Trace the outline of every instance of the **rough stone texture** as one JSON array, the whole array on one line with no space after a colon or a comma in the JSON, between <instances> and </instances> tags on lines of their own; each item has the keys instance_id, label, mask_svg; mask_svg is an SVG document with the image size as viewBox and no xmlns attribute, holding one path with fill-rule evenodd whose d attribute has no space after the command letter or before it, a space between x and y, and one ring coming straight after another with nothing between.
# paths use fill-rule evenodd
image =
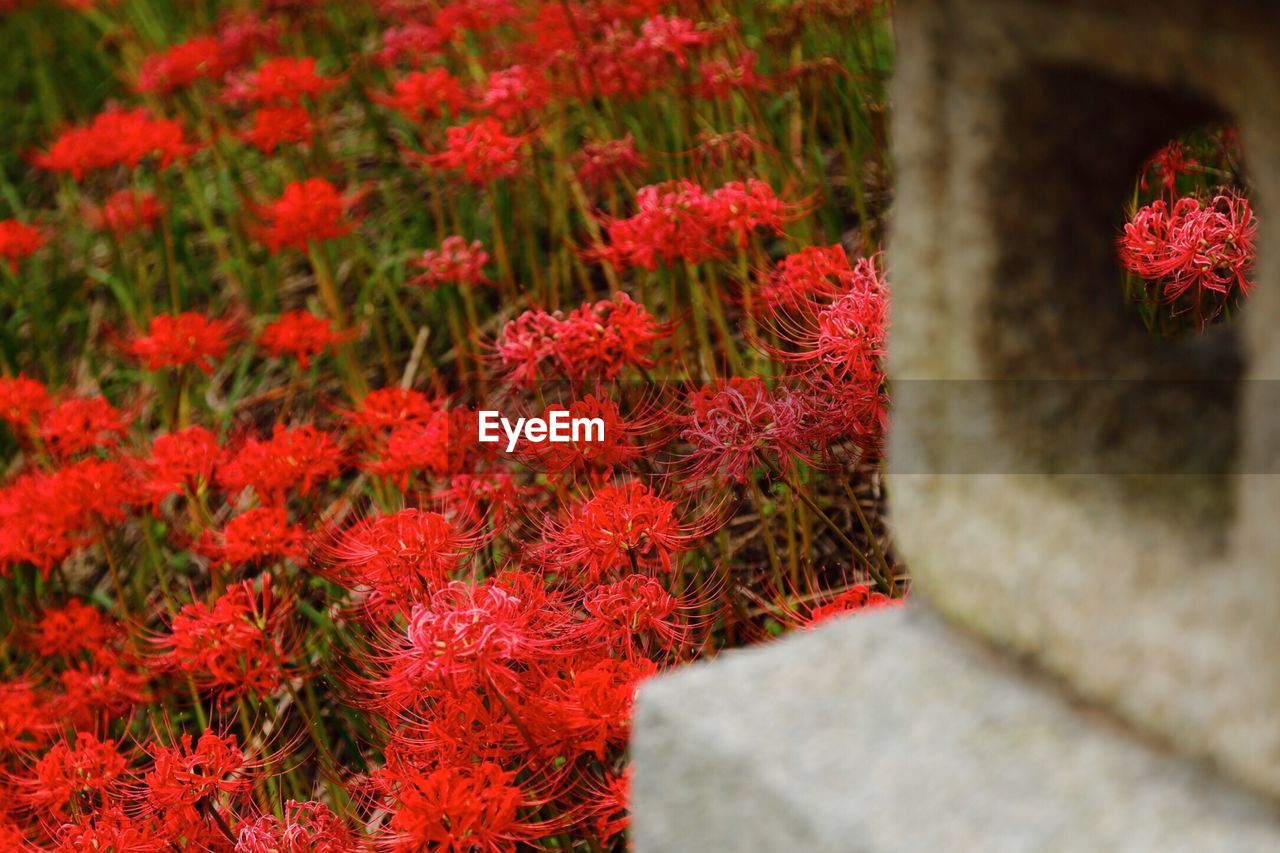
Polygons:
<instances>
[{"instance_id":1,"label":"rough stone texture","mask_svg":"<svg viewBox=\"0 0 1280 853\"><path fill-rule=\"evenodd\" d=\"M824 851L1090 851L1231 851L1280 850L1280 818L1266 805L1200 766L1151 747L1108 720L1062 701L1062 693L923 612L911 608L857 615L813 633L792 637L759 649L730 652L714 663L697 665L646 685L638 702L634 743L633 836L637 853Z\"/></svg>"},{"instance_id":2,"label":"rough stone texture","mask_svg":"<svg viewBox=\"0 0 1280 853\"><path fill-rule=\"evenodd\" d=\"M950 620L1050 670L1084 696L1187 755L1206 757L1263 793L1280 798L1280 564L1280 430L1277 426L1280 335L1280 224L1280 20L1273 2L1165 0L989 0L977 6L957 0L900 0L895 6L900 58L893 100L897 191L889 258L896 307L889 346L895 405L889 455L895 532L920 594ZM1259 218L1257 287L1240 324L1192 341L1151 341L1121 304L1114 244L1126 196L1144 158L1183 128L1218 117L1235 118L1244 137ZM888 766L892 755L865 741L831 741L851 765L875 755ZM878 697L839 692L850 718L881 713ZM898 760L917 763L922 756L904 749ZM814 696L819 682L795 690Z\"/></svg>"}]
</instances>

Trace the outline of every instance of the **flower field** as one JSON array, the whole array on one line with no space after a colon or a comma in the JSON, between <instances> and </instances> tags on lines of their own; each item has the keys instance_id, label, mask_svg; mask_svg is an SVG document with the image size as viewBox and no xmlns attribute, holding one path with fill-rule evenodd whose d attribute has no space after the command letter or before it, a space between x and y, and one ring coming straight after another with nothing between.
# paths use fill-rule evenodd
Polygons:
<instances>
[{"instance_id":1,"label":"flower field","mask_svg":"<svg viewBox=\"0 0 1280 853\"><path fill-rule=\"evenodd\" d=\"M103 3L4 2L6 148L0 155L0 412L5 470L0 500L3 677L0 681L0 847L69 850L608 850L625 848L629 717L638 682L669 667L904 596L907 583L884 530L878 455L886 416L881 358L890 302L880 252L889 189L884 91L893 45L886 6L864 2L757 4L502 0L213 3L125 0ZM478 412L533 418L559 412L604 424L600 440L480 442Z\"/></svg>"},{"instance_id":2,"label":"flower field","mask_svg":"<svg viewBox=\"0 0 1280 853\"><path fill-rule=\"evenodd\" d=\"M888 535L881 460L889 393L882 366L891 303L882 251L892 192L886 89L894 52L890 5L876 0L768 2L617 0L106 0L0 0L4 132L0 178L0 848L81 851L625 850L630 714L639 682L672 667L908 597L909 579ZM1231 318L1248 291L1255 229L1232 130L1201 131L1155 154L1125 202L1117 291L1154 335L1172 335ZM484 439L485 412L528 423L566 415L602 427L570 441Z\"/></svg>"}]
</instances>

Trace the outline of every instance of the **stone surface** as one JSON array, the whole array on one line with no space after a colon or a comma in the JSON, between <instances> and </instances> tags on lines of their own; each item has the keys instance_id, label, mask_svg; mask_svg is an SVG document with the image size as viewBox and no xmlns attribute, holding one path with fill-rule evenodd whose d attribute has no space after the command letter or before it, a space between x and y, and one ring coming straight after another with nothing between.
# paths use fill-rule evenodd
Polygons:
<instances>
[{"instance_id":1,"label":"stone surface","mask_svg":"<svg viewBox=\"0 0 1280 853\"><path fill-rule=\"evenodd\" d=\"M902 0L894 5L900 55L893 94L896 201L888 254L895 301L889 360L895 406L889 456L894 532L922 596L953 622L1043 666L1135 727L1189 755L1207 757L1258 791L1280 798L1280 668L1273 657L1280 644L1280 390L1280 252L1280 213L1280 27L1274 4L1255 0L1077 0L989 0L980 6L955 0ZM1153 342L1122 306L1114 242L1141 160L1187 126L1222 117L1237 120L1243 135L1259 218L1257 287L1240 323L1195 340Z\"/></svg>"},{"instance_id":2,"label":"stone surface","mask_svg":"<svg viewBox=\"0 0 1280 853\"><path fill-rule=\"evenodd\" d=\"M1280 849L1280 818L1270 807L1204 768L1144 743L1098 714L1063 702L1061 692L916 608L866 613L756 649L731 652L712 663L693 666L645 685L638 701L634 742L633 837L637 853L824 851L1141 851L1256 851Z\"/></svg>"}]
</instances>

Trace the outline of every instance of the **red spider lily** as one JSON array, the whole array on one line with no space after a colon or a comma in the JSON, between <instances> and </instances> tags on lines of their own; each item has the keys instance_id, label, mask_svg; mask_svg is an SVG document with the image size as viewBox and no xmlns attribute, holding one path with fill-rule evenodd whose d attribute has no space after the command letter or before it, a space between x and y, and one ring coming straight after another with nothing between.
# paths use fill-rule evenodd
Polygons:
<instances>
[{"instance_id":1,"label":"red spider lily","mask_svg":"<svg viewBox=\"0 0 1280 853\"><path fill-rule=\"evenodd\" d=\"M92 652L104 648L121 633L119 627L107 620L102 611L73 598L62 607L46 610L26 641L36 652L45 657L61 656L70 658L84 652Z\"/></svg>"},{"instance_id":2,"label":"red spider lily","mask_svg":"<svg viewBox=\"0 0 1280 853\"><path fill-rule=\"evenodd\" d=\"M115 853L144 853L164 848L168 842L156 832L154 827L127 814L118 806L97 809L87 815L78 817L76 821L62 824L56 832L56 853L82 853L86 851L111 851Z\"/></svg>"},{"instance_id":3,"label":"red spider lily","mask_svg":"<svg viewBox=\"0 0 1280 853\"><path fill-rule=\"evenodd\" d=\"M855 584L834 595L824 595L804 608L798 608L784 598L780 600L781 611L775 615L787 628L804 630L815 628L837 617L859 611L901 606L905 603L903 599L893 599L865 584Z\"/></svg>"},{"instance_id":4,"label":"red spider lily","mask_svg":"<svg viewBox=\"0 0 1280 853\"><path fill-rule=\"evenodd\" d=\"M744 484L750 480L752 472L768 462L788 469L796 458L805 458L805 412L801 401L788 389L771 390L761 379L733 377L726 382L709 385L689 397L690 414L681 435L692 447L687 475L695 479L706 478L731 480Z\"/></svg>"},{"instance_id":5,"label":"red spider lily","mask_svg":"<svg viewBox=\"0 0 1280 853\"><path fill-rule=\"evenodd\" d=\"M465 853L478 850L490 853L512 853L522 844L555 834L558 828L555 824L536 820L529 816L540 804L530 798L516 781L515 775L492 761L469 766L444 767L403 782L396 788L394 812L389 829L392 850L435 850L441 853Z\"/></svg>"},{"instance_id":6,"label":"red spider lily","mask_svg":"<svg viewBox=\"0 0 1280 853\"><path fill-rule=\"evenodd\" d=\"M446 586L466 556L480 546L481 541L474 532L460 527L440 514L416 509L405 509L393 514L376 516L359 523L338 535L328 549L328 562L334 581L352 588L367 587L378 597L394 604L407 604Z\"/></svg>"},{"instance_id":7,"label":"red spider lily","mask_svg":"<svg viewBox=\"0 0 1280 853\"><path fill-rule=\"evenodd\" d=\"M573 750L591 754L603 761L610 750L625 746L630 736L631 711L640 682L656 673L657 667L653 662L642 659L631 660L602 657L593 664L577 669L568 688L568 696L558 710L571 737Z\"/></svg>"},{"instance_id":8,"label":"red spider lily","mask_svg":"<svg viewBox=\"0 0 1280 853\"><path fill-rule=\"evenodd\" d=\"M298 563L304 562L307 554L307 531L302 527L289 524L286 510L281 507L258 507L244 512L230 520L219 533L205 529L198 549L209 558L225 562L234 566L252 563L267 563L285 559Z\"/></svg>"},{"instance_id":9,"label":"red spider lily","mask_svg":"<svg viewBox=\"0 0 1280 853\"><path fill-rule=\"evenodd\" d=\"M235 853L345 853L363 849L351 832L326 804L313 801L300 803L289 799L285 804L282 817L266 814L249 823L242 823L237 833Z\"/></svg>"},{"instance_id":10,"label":"red spider lily","mask_svg":"<svg viewBox=\"0 0 1280 853\"><path fill-rule=\"evenodd\" d=\"M139 360L149 370L192 365L206 374L211 374L218 361L225 357L231 345L239 336L238 324L232 319L212 319L195 312L185 312L176 315L159 314L152 318L147 335L137 335L123 347L131 357Z\"/></svg>"},{"instance_id":11,"label":"red spider lily","mask_svg":"<svg viewBox=\"0 0 1280 853\"><path fill-rule=\"evenodd\" d=\"M1162 191L1172 198L1177 195L1177 180L1180 176L1191 173L1200 167L1199 161L1189 155L1186 146L1177 141L1172 141L1153 155L1144 166L1142 173L1141 186L1143 190L1148 189L1148 175L1158 175Z\"/></svg>"},{"instance_id":12,"label":"red spider lily","mask_svg":"<svg viewBox=\"0 0 1280 853\"><path fill-rule=\"evenodd\" d=\"M757 288L752 295L754 309L765 315L801 310L819 300L830 300L843 291L859 289L870 289L880 278L873 261L860 258L856 268L851 264L843 247L839 245L805 247L779 261L774 270Z\"/></svg>"},{"instance_id":13,"label":"red spider lily","mask_svg":"<svg viewBox=\"0 0 1280 853\"><path fill-rule=\"evenodd\" d=\"M520 690L521 675L531 668L536 669L574 650L565 641L572 638L573 615L555 593L547 592L538 576L511 571L479 583L455 581L443 586L409 611L405 628L383 639L373 661L380 673L370 684L370 695L381 710L394 712L410 708L438 695L452 693L470 684L492 691L493 698L507 701Z\"/></svg>"},{"instance_id":14,"label":"red spider lily","mask_svg":"<svg viewBox=\"0 0 1280 853\"><path fill-rule=\"evenodd\" d=\"M432 496L448 513L478 527L486 521L494 530L502 530L523 491L510 473L499 473L455 474L448 478L448 486L433 491Z\"/></svg>"},{"instance_id":15,"label":"red spider lily","mask_svg":"<svg viewBox=\"0 0 1280 853\"><path fill-rule=\"evenodd\" d=\"M409 481L416 472L425 472L442 476L451 470L450 444L454 420L447 410L438 410L424 423L411 422L395 428L372 445L370 456L362 460L361 468L371 474L390 479L403 491L407 491ZM457 435L453 435L453 440L458 441Z\"/></svg>"},{"instance_id":16,"label":"red spider lily","mask_svg":"<svg viewBox=\"0 0 1280 853\"><path fill-rule=\"evenodd\" d=\"M25 563L35 565L47 577L55 565L89 542L99 525L110 525L123 520L136 499L134 486L124 465L112 460L83 459L48 473L40 471L23 474L0 491L0 568Z\"/></svg>"},{"instance_id":17,"label":"red spider lily","mask_svg":"<svg viewBox=\"0 0 1280 853\"><path fill-rule=\"evenodd\" d=\"M221 794L236 796L247 793L252 781L244 772L253 766L232 734L220 735L207 728L196 741L190 733L183 733L175 746L151 746L152 767L145 775L143 782L149 806L162 812L176 808L191 807L203 800Z\"/></svg>"},{"instance_id":18,"label":"red spider lily","mask_svg":"<svg viewBox=\"0 0 1280 853\"><path fill-rule=\"evenodd\" d=\"M573 158L577 178L585 187L595 190L625 178L634 177L649 168L649 163L639 154L632 134L620 138L588 143Z\"/></svg>"},{"instance_id":19,"label":"red spider lily","mask_svg":"<svg viewBox=\"0 0 1280 853\"><path fill-rule=\"evenodd\" d=\"M445 48L452 34L443 32L439 26L430 26L420 22L412 21L401 27L391 27L383 31L381 37L382 47L373 55L378 63L385 66L390 66L407 59L412 64L418 65L439 55Z\"/></svg>"},{"instance_id":20,"label":"red spider lily","mask_svg":"<svg viewBox=\"0 0 1280 853\"><path fill-rule=\"evenodd\" d=\"M17 273L18 262L36 253L45 243L44 235L37 229L13 219L0 220L0 259L7 260L11 271Z\"/></svg>"},{"instance_id":21,"label":"red spider lily","mask_svg":"<svg viewBox=\"0 0 1280 853\"><path fill-rule=\"evenodd\" d=\"M587 255L620 267L638 266L649 270L677 261L700 263L724 256L727 246L744 247L757 229L780 234L784 225L799 214L797 206L780 200L768 184L753 179L745 182L731 182L710 193L689 180L678 180L642 188L636 194L637 214L625 219L603 218L609 238L609 246L588 251Z\"/></svg>"},{"instance_id":22,"label":"red spider lily","mask_svg":"<svg viewBox=\"0 0 1280 853\"><path fill-rule=\"evenodd\" d=\"M225 452L217 474L218 482L231 493L252 487L261 502L271 505L282 505L291 490L303 495L310 494L317 486L339 474L343 466L344 454L332 436L310 425L288 428L277 425L270 439L262 440L250 438Z\"/></svg>"},{"instance_id":23,"label":"red spider lily","mask_svg":"<svg viewBox=\"0 0 1280 853\"><path fill-rule=\"evenodd\" d=\"M47 152L38 153L32 158L36 166L51 171L69 173L73 179L80 180L93 171L122 165L134 169L145 159L154 158L161 168L188 158L197 148L187 141L181 125L170 119L154 119L146 109L108 111L100 114L88 125L72 128L62 133Z\"/></svg>"},{"instance_id":24,"label":"red spider lily","mask_svg":"<svg viewBox=\"0 0 1280 853\"><path fill-rule=\"evenodd\" d=\"M160 502L169 496L185 493L195 494L202 486L211 482L214 470L222 452L217 440L208 430L200 426L191 426L177 432L159 435L154 441L148 458L142 460L139 470L141 491L150 499L153 509L158 509Z\"/></svg>"},{"instance_id":25,"label":"red spider lily","mask_svg":"<svg viewBox=\"0 0 1280 853\"><path fill-rule=\"evenodd\" d=\"M109 650L99 650L90 662L80 662L58 674L58 680L63 692L57 707L61 717L74 727L82 729L91 729L104 726L110 721L126 717L140 705L153 701L154 697L147 688L151 675L127 665L120 656Z\"/></svg>"},{"instance_id":26,"label":"red spider lily","mask_svg":"<svg viewBox=\"0 0 1280 853\"><path fill-rule=\"evenodd\" d=\"M725 100L735 92L765 91L769 85L756 71L757 56L754 52L746 51L733 62L721 59L706 60L699 68L699 79L694 86L695 93L700 97L711 99Z\"/></svg>"},{"instance_id":27,"label":"red spider lily","mask_svg":"<svg viewBox=\"0 0 1280 853\"><path fill-rule=\"evenodd\" d=\"M351 233L356 225L346 217L355 198L342 196L332 184L321 177L288 183L279 199L261 208L261 214L268 224L259 231L259 237L274 254L288 247L306 251L310 243L335 239Z\"/></svg>"},{"instance_id":28,"label":"red spider lily","mask_svg":"<svg viewBox=\"0 0 1280 853\"><path fill-rule=\"evenodd\" d=\"M252 114L252 126L237 133L236 137L247 142L266 154L270 154L283 145L306 143L311 140L316 130L315 124L306 109L295 106L273 107L268 106L259 108Z\"/></svg>"},{"instance_id":29,"label":"red spider lily","mask_svg":"<svg viewBox=\"0 0 1280 853\"><path fill-rule=\"evenodd\" d=\"M1251 288L1257 226L1247 199L1231 190L1223 190L1207 204L1192 196L1181 198L1170 209L1164 200L1158 200L1138 210L1126 225L1119 246L1120 258L1125 267L1157 288L1160 299L1182 311L1190 311L1198 327L1203 328L1223 307L1232 295L1247 296Z\"/></svg>"},{"instance_id":30,"label":"red spider lily","mask_svg":"<svg viewBox=\"0 0 1280 853\"><path fill-rule=\"evenodd\" d=\"M58 403L45 411L39 421L38 434L47 449L58 459L67 459L79 453L99 448L113 447L119 438L125 434L129 421L124 414L101 397L87 398L72 397Z\"/></svg>"},{"instance_id":31,"label":"red spider lily","mask_svg":"<svg viewBox=\"0 0 1280 853\"><path fill-rule=\"evenodd\" d=\"M160 53L148 56L143 62L138 75L138 90L144 92L167 93L190 85L202 79L218 80L236 64L234 55L228 54L219 38L211 36L200 36L178 44Z\"/></svg>"},{"instance_id":32,"label":"red spider lily","mask_svg":"<svg viewBox=\"0 0 1280 853\"><path fill-rule=\"evenodd\" d=\"M52 405L45 385L37 380L19 375L15 377L0 377L0 420L7 422L19 438L23 437Z\"/></svg>"},{"instance_id":33,"label":"red spider lily","mask_svg":"<svg viewBox=\"0 0 1280 853\"><path fill-rule=\"evenodd\" d=\"M641 306L620 292L611 299L582 305L567 317L538 310L526 311L504 327L497 343L497 355L509 378L519 384L539 381L549 366L575 381L601 376L612 379L628 366L645 370L657 364L652 355L655 343L670 335L670 328L660 324Z\"/></svg>"},{"instance_id":34,"label":"red spider lily","mask_svg":"<svg viewBox=\"0 0 1280 853\"><path fill-rule=\"evenodd\" d=\"M154 193L125 189L110 194L101 206L86 205L83 212L86 223L92 228L109 231L118 238L129 233L154 230L160 219L167 211Z\"/></svg>"},{"instance_id":35,"label":"red spider lily","mask_svg":"<svg viewBox=\"0 0 1280 853\"><path fill-rule=\"evenodd\" d=\"M884 355L890 308L888 288L874 258L859 260L845 290L827 305L818 308L812 317L792 318L778 328L779 336L794 346L792 351L776 351L776 355L790 360L807 370L824 372L834 380L860 384L873 383L878 386L882 379L881 359Z\"/></svg>"},{"instance_id":36,"label":"red spider lily","mask_svg":"<svg viewBox=\"0 0 1280 853\"><path fill-rule=\"evenodd\" d=\"M586 643L594 647L600 644L629 658L650 653L654 646L661 649L679 651L691 647L694 623L690 616L697 608L680 601L656 579L646 575L630 574L613 583L593 585L584 592L582 606L587 615L580 629Z\"/></svg>"},{"instance_id":37,"label":"red spider lily","mask_svg":"<svg viewBox=\"0 0 1280 853\"><path fill-rule=\"evenodd\" d=\"M709 531L709 525L685 527L677 520L675 503L655 494L641 482L601 486L589 497L570 505L565 521L545 523L540 542L535 544L530 555L536 562L561 577L579 584L598 583L611 576L645 570L669 573L673 571L673 556L690 548Z\"/></svg>"},{"instance_id":38,"label":"red spider lily","mask_svg":"<svg viewBox=\"0 0 1280 853\"><path fill-rule=\"evenodd\" d=\"M278 20L258 18L249 12L233 12L224 16L217 26L217 35L225 55L231 58L234 65L239 66L251 60L256 52L272 52L279 48L280 25Z\"/></svg>"},{"instance_id":39,"label":"red spider lily","mask_svg":"<svg viewBox=\"0 0 1280 853\"><path fill-rule=\"evenodd\" d=\"M427 71L413 71L396 80L390 93L376 93L372 95L375 102L394 110L409 120L415 122L430 118L438 118L447 110L450 115L456 115L467 107L469 100L460 82L443 68L434 68Z\"/></svg>"},{"instance_id":40,"label":"red spider lily","mask_svg":"<svg viewBox=\"0 0 1280 853\"><path fill-rule=\"evenodd\" d=\"M543 417L548 418L553 411L566 411L571 418L599 419L603 424L603 438L581 436L579 440L562 443L547 442L529 445L527 450L549 472L559 472L574 467L599 470L611 470L617 467L623 467L639 458L644 448L636 441L649 424L624 418L617 404L607 398L588 395L582 399L571 402L567 407L551 406L544 410Z\"/></svg>"},{"instance_id":41,"label":"red spider lily","mask_svg":"<svg viewBox=\"0 0 1280 853\"><path fill-rule=\"evenodd\" d=\"M198 601L184 605L172 620L169 633L155 640L162 651L158 661L161 666L188 677L202 689L212 691L223 704L246 694L268 695L280 688L286 678L292 677L288 669L292 655L285 633L291 613L291 605L273 594L269 576L264 575L260 592L251 580L232 585L210 605Z\"/></svg>"},{"instance_id":42,"label":"red spider lily","mask_svg":"<svg viewBox=\"0 0 1280 853\"><path fill-rule=\"evenodd\" d=\"M420 391L391 387L372 391L361 400L357 409L340 413L352 432L354 439L358 442L366 442L386 434L399 426L411 423L427 426L440 407Z\"/></svg>"},{"instance_id":43,"label":"red spider lily","mask_svg":"<svg viewBox=\"0 0 1280 853\"><path fill-rule=\"evenodd\" d=\"M455 234L445 238L438 249L426 249L420 258L412 262L424 272L409 280L409 284L431 288L446 284L469 285L488 284L489 280L484 274L484 267L489 263L489 255L478 240L467 243L465 239Z\"/></svg>"},{"instance_id":44,"label":"red spider lily","mask_svg":"<svg viewBox=\"0 0 1280 853\"><path fill-rule=\"evenodd\" d=\"M501 122L493 118L484 118L462 125L455 125L446 129L446 149L438 154L417 157L421 162L435 169L461 172L465 180L479 186L503 178L515 177L523 170L529 138L525 135L510 135L505 132Z\"/></svg>"},{"instance_id":45,"label":"red spider lily","mask_svg":"<svg viewBox=\"0 0 1280 853\"><path fill-rule=\"evenodd\" d=\"M715 133L702 130L697 136L698 145L694 150L694 155L703 165L711 167L720 167L732 164L746 165L751 163L757 153L765 150L765 146L747 130L734 130L726 133Z\"/></svg>"},{"instance_id":46,"label":"red spider lily","mask_svg":"<svg viewBox=\"0 0 1280 853\"><path fill-rule=\"evenodd\" d=\"M340 79L319 75L316 70L316 58L275 57L264 61L256 70L229 81L223 95L224 100L233 103L246 103L296 105L309 98L313 99L332 90L341 83Z\"/></svg>"},{"instance_id":47,"label":"red spider lily","mask_svg":"<svg viewBox=\"0 0 1280 853\"><path fill-rule=\"evenodd\" d=\"M53 720L52 709L32 684L24 680L0 682L0 754L26 753L39 747L57 728Z\"/></svg>"},{"instance_id":48,"label":"red spider lily","mask_svg":"<svg viewBox=\"0 0 1280 853\"><path fill-rule=\"evenodd\" d=\"M534 66L514 65L505 69L491 73L485 82L483 91L479 98L479 109L503 121L510 121L520 118L526 118L544 108L550 100L550 85L544 74Z\"/></svg>"},{"instance_id":49,"label":"red spider lily","mask_svg":"<svg viewBox=\"0 0 1280 853\"><path fill-rule=\"evenodd\" d=\"M317 316L305 310L295 310L285 314L265 327L258 340L259 345L270 354L278 357L292 356L298 360L300 367L306 369L310 363L310 359L321 354L326 350L351 340L355 337L355 330L337 331L328 320Z\"/></svg>"},{"instance_id":50,"label":"red spider lily","mask_svg":"<svg viewBox=\"0 0 1280 853\"><path fill-rule=\"evenodd\" d=\"M30 777L17 780L26 800L34 807L50 811L57 815L65 815L71 811L108 800L117 793L127 772L127 760L117 749L114 740L100 740L90 732L76 732L74 741L60 740L35 764Z\"/></svg>"}]
</instances>

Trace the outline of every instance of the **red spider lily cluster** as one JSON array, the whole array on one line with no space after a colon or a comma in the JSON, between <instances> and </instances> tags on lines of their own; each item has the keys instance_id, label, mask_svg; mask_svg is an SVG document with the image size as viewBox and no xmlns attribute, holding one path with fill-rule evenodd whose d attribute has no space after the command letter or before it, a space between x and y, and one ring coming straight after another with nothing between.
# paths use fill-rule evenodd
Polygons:
<instances>
[{"instance_id":1,"label":"red spider lily cluster","mask_svg":"<svg viewBox=\"0 0 1280 853\"><path fill-rule=\"evenodd\" d=\"M414 851L625 850L630 720L638 685L669 668L850 612L900 604L909 586L884 528L879 458L888 405L882 366L891 300L880 245L885 198L879 120L891 33L880 3L739 4L397 0L253 2L224 17L164 0L85 3L75 12L34 2L0 6L17 23L51 15L79 53L109 70L108 97L22 118L38 134L8 154L27 167L0 224L0 415L0 847L16 850ZM1246 252L1252 234L1247 203L1226 192L1202 204L1174 202L1142 219L1146 263L1175 300L1196 289L1246 288L1206 235ZM510 445L483 440L484 417L498 411L506 422L599 424L560 442L513 431ZM1178 267L1169 247L1186 245L1204 257Z\"/></svg>"},{"instance_id":2,"label":"red spider lily cluster","mask_svg":"<svg viewBox=\"0 0 1280 853\"><path fill-rule=\"evenodd\" d=\"M1239 173L1239 147L1234 128L1226 127L1189 135L1187 140L1174 140L1155 154L1145 166L1139 181L1139 192L1158 196L1132 213L1117 244L1123 267L1142 283L1130 295L1146 305L1143 316L1149 326L1164 335L1176 333L1184 325L1199 331L1234 310L1250 293L1255 255L1256 221Z\"/></svg>"}]
</instances>

